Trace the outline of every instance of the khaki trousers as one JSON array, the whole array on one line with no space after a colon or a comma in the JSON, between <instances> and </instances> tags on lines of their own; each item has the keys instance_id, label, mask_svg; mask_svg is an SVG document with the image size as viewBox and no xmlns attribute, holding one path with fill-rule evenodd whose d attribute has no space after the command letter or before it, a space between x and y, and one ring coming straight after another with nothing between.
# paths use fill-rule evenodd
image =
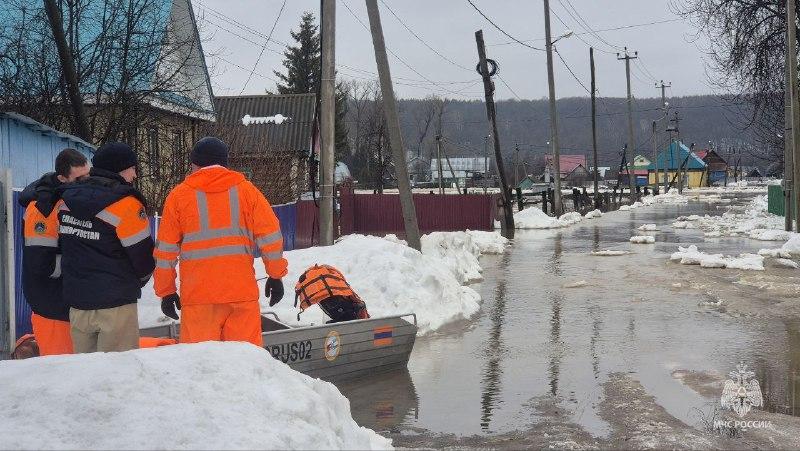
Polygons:
<instances>
[{"instance_id":1,"label":"khaki trousers","mask_svg":"<svg viewBox=\"0 0 800 451\"><path fill-rule=\"evenodd\" d=\"M106 352L120 352L138 348L139 344L138 312L136 302L113 308L94 310L82 310L71 308L70 313L71 334L75 353Z\"/></svg>"}]
</instances>

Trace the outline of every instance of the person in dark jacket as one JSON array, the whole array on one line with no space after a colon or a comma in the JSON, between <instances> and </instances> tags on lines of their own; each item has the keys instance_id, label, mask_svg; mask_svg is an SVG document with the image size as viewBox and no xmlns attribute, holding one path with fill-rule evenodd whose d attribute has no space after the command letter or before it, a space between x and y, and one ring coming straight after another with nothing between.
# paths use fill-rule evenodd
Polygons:
<instances>
[{"instance_id":1,"label":"person in dark jacket","mask_svg":"<svg viewBox=\"0 0 800 451\"><path fill-rule=\"evenodd\" d=\"M155 267L153 256L154 245L146 212L146 203L142 195L132 184L136 176L137 154L125 143L108 143L95 152L89 177L77 183L65 186L61 194L62 202L59 206L59 234L62 251L63 298L70 304L71 334L75 353L123 351L137 348L139 341L137 302Z\"/></svg>"},{"instance_id":2,"label":"person in dark jacket","mask_svg":"<svg viewBox=\"0 0 800 451\"><path fill-rule=\"evenodd\" d=\"M61 256L58 244L58 213L55 207L59 200L58 187L65 183L70 183L87 176L89 172L89 165L86 157L75 149L64 149L58 155L55 161L55 172L47 173L24 189L19 198L20 205L25 208L23 223L24 245L23 249L22 272L23 293L32 311L31 320L34 336L39 348L39 355L71 354L73 350L70 334L69 313L69 305L62 299Z\"/></svg>"}]
</instances>

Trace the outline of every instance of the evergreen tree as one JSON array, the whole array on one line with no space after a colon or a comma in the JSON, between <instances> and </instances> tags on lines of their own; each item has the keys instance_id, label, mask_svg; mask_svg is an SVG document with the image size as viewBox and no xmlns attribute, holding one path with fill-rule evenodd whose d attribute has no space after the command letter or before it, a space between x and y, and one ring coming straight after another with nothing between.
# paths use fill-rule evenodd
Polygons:
<instances>
[{"instance_id":1,"label":"evergreen tree","mask_svg":"<svg viewBox=\"0 0 800 451\"><path fill-rule=\"evenodd\" d=\"M275 75L280 79L282 83L277 83L277 91L281 94L317 93L319 82L321 78L321 41L319 30L314 14L306 11L302 16L299 30L290 32L292 37L296 44L288 46L284 52L283 66L286 70L286 74L274 70ZM350 153L347 127L345 121L345 117L347 110L347 92L344 84L338 83L336 87L335 103L336 107L335 122L335 154L336 160L350 162Z\"/></svg>"}]
</instances>

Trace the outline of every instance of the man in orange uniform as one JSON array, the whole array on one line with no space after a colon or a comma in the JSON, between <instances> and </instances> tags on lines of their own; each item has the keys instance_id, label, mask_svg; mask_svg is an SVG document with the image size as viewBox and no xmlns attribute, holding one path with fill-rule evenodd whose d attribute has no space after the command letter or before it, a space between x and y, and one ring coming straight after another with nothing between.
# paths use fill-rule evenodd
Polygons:
<instances>
[{"instance_id":1,"label":"man in orange uniform","mask_svg":"<svg viewBox=\"0 0 800 451\"><path fill-rule=\"evenodd\" d=\"M156 295L162 298L162 312L171 318L178 319L176 308L182 311L180 342L187 343L215 340L228 341L245 341L262 346L259 294L253 263L254 251L260 252L269 277L265 286L265 293L273 306L283 297L284 289L281 279L287 274L287 263L282 254L283 242L278 219L263 194L240 173L227 169L228 146L218 138L206 137L197 142L191 151L192 173L168 195L164 206L155 249L156 264L154 287ZM178 259L180 259L180 295L177 294L175 279Z\"/></svg>"},{"instance_id":2,"label":"man in orange uniform","mask_svg":"<svg viewBox=\"0 0 800 451\"><path fill-rule=\"evenodd\" d=\"M90 169L86 157L75 149L64 149L57 156L55 162L55 173L47 173L24 189L19 198L20 205L26 208L23 220L24 240L22 273L24 294L32 310L31 322L40 355L72 354L73 346L70 334L69 312L70 306L64 300L62 293L61 264L61 256L58 243L58 210L55 208L60 198L57 188L64 183L70 183L87 176Z\"/></svg>"}]
</instances>

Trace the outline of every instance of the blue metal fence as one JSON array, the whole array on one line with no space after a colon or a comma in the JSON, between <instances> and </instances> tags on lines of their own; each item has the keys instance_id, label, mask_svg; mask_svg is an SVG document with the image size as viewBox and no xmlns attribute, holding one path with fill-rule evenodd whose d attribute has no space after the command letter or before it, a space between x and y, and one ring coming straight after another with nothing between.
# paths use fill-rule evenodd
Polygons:
<instances>
[{"instance_id":1,"label":"blue metal fence","mask_svg":"<svg viewBox=\"0 0 800 451\"><path fill-rule=\"evenodd\" d=\"M31 310L24 296L22 286L22 252L24 243L22 225L24 210L18 203L19 191L14 191L14 206L13 216L14 226L15 272L15 312L16 334L15 340L25 334L32 333L31 318ZM295 241L297 210L297 203L292 203L272 207L280 222L284 243L284 251L293 250L295 246ZM155 237L157 232L159 217L150 217L151 234Z\"/></svg>"}]
</instances>

